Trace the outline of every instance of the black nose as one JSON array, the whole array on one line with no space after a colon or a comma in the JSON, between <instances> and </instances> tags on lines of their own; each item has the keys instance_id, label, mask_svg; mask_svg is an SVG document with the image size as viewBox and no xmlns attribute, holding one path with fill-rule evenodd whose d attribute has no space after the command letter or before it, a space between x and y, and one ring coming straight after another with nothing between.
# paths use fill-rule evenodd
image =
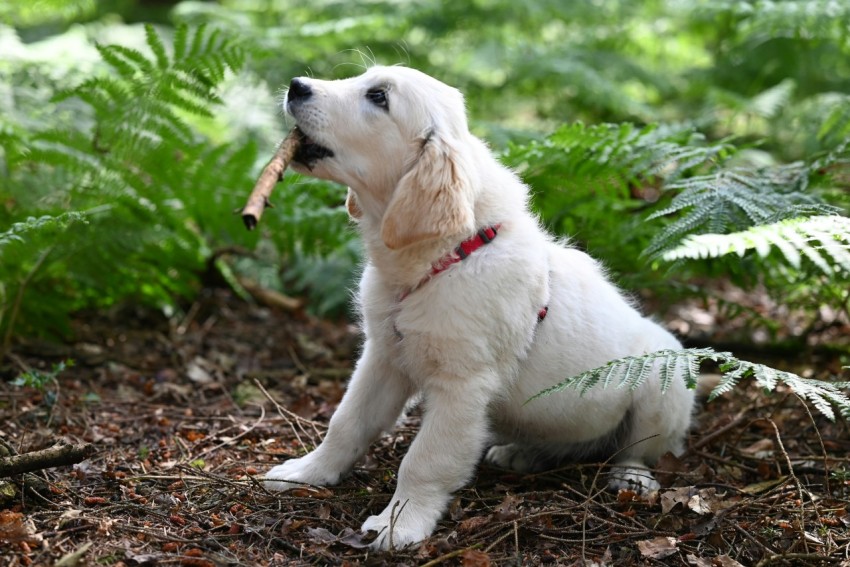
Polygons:
<instances>
[{"instance_id":1,"label":"black nose","mask_svg":"<svg viewBox=\"0 0 850 567\"><path fill-rule=\"evenodd\" d=\"M308 83L299 78L292 79L288 93L287 100L290 102L306 99L312 95L312 90Z\"/></svg>"}]
</instances>

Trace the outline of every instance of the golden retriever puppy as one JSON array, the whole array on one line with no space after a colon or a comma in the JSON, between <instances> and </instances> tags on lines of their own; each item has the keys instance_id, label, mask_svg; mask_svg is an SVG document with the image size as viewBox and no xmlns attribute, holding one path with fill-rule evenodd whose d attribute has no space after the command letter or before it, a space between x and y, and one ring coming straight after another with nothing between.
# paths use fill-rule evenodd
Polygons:
<instances>
[{"instance_id":1,"label":"golden retriever puppy","mask_svg":"<svg viewBox=\"0 0 850 567\"><path fill-rule=\"evenodd\" d=\"M583 396L573 389L525 404L530 397L557 382L620 357L680 347L679 341L656 323L641 316L609 281L595 260L544 233L528 206L528 189L468 128L462 93L416 70L400 67L372 67L360 76L343 80L292 79L285 105L306 138L295 158L296 170L349 186L348 207L364 240L367 256L358 295L366 341L346 393L319 448L303 457L289 460L266 473L265 486L282 491L300 484L331 485L340 481L381 433L393 426L411 396L420 395L424 411L421 428L400 465L395 493L383 512L366 520L361 529L378 532L374 548L402 547L425 539L433 532L453 492L469 481L482 455L496 465L522 471L540 470L568 460L614 458L609 484L613 490L630 485L644 491L659 487L646 467L666 452L680 453L691 419L694 394L678 379L662 394L657 372L637 388L593 388Z\"/></svg>"}]
</instances>

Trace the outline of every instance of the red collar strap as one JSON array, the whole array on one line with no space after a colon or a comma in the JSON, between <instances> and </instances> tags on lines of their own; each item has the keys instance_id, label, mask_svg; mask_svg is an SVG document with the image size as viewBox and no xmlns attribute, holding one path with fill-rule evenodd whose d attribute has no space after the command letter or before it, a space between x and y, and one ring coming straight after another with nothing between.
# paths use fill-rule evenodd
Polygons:
<instances>
[{"instance_id":1,"label":"red collar strap","mask_svg":"<svg viewBox=\"0 0 850 567\"><path fill-rule=\"evenodd\" d=\"M479 230L476 235L460 243L459 246L436 262L431 267L430 273L422 279L419 283L412 287L403 291L399 297L399 303L435 276L446 270L452 265L464 260L477 250L495 239L501 226L500 223ZM537 312L538 322L542 322L548 314L548 306L544 306ZM396 334L400 335L396 329Z\"/></svg>"},{"instance_id":2,"label":"red collar strap","mask_svg":"<svg viewBox=\"0 0 850 567\"><path fill-rule=\"evenodd\" d=\"M399 297L399 301L403 301L407 297L432 278L444 271L454 264L463 261L474 252L496 238L498 231L501 227L501 223L499 223L480 230L472 237L462 242L451 252L445 255L432 265L429 274L422 279L419 283L412 287L403 291Z\"/></svg>"}]
</instances>

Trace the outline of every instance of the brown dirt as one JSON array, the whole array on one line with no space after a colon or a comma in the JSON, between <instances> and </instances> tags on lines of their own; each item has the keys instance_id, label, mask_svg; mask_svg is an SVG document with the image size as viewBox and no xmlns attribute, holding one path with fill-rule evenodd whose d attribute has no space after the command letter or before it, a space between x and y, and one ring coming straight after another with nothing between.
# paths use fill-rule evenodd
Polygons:
<instances>
[{"instance_id":1,"label":"brown dirt","mask_svg":"<svg viewBox=\"0 0 850 567\"><path fill-rule=\"evenodd\" d=\"M657 565L710 566L759 565L850 565L850 431L847 421L828 422L787 391L768 397L745 387L700 408L686 456L665 458L657 467L663 490L645 499L631 492L606 493L603 466L586 463L539 475L519 475L482 465L472 483L458 493L433 537L410 549L388 553L369 553L357 528L368 515L379 512L391 497L396 469L418 426L415 413L375 445L366 460L337 487L300 490L281 495L267 492L257 480L266 469L317 444L340 397L356 355L358 338L351 327L247 305L220 291L210 291L188 310L188 317L171 322L134 310L78 318L76 343L65 346L31 343L18 345L0 375L0 442L19 453L44 448L60 441L94 443L99 452L80 464L10 479L17 493L5 498L0 482L0 565L157 565ZM77 362L41 391L9 383L28 367L43 370L68 357ZM821 359L817 367L835 371L837 360Z\"/></svg>"}]
</instances>

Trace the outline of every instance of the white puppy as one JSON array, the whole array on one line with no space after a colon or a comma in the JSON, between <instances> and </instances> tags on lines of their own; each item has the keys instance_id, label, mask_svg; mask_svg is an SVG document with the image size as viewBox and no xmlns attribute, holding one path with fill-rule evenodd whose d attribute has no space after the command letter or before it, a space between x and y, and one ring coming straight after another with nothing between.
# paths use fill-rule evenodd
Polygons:
<instances>
[{"instance_id":1,"label":"white puppy","mask_svg":"<svg viewBox=\"0 0 850 567\"><path fill-rule=\"evenodd\" d=\"M584 253L552 240L528 208L528 188L469 132L461 93L418 71L400 67L374 67L357 77L333 82L297 77L290 85L285 106L307 138L296 158L296 170L349 186L348 210L356 220L369 256L358 291L366 342L346 393L320 446L314 452L271 469L264 478L267 488L283 491L300 483L328 486L339 482L383 431L391 428L410 397L420 393L425 407L422 426L400 466L395 494L382 513L367 519L361 529L377 531L374 548L402 547L430 536L453 493L469 480L483 454L496 465L523 471L540 470L566 460L615 458L610 488L633 486L644 491L659 486L645 467L667 451L680 452L692 416L693 394L679 379L662 395L657 374L637 388L595 388L582 396L574 389L525 403L532 395L567 378L620 357L681 347L676 339L657 324L641 316L607 279L599 265Z\"/></svg>"}]
</instances>

